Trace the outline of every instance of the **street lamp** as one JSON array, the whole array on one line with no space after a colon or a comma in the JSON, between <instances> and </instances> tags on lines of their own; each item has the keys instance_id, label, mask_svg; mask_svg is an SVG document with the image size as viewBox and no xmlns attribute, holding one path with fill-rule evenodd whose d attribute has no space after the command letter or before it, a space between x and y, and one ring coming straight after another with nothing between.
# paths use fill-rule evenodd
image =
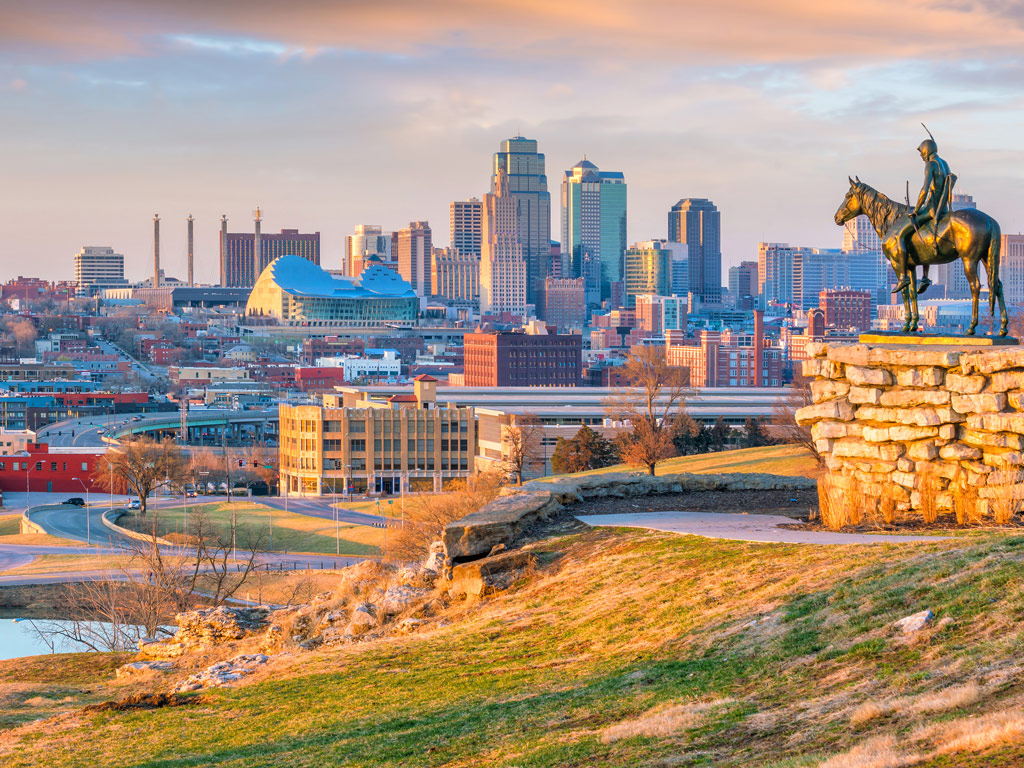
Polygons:
<instances>
[{"instance_id":1,"label":"street lamp","mask_svg":"<svg viewBox=\"0 0 1024 768\"><path fill-rule=\"evenodd\" d=\"M85 491L86 495L86 507L87 539L87 543L91 545L91 533L89 511L89 488L84 481L76 477L71 478L80 483Z\"/></svg>"},{"instance_id":2,"label":"street lamp","mask_svg":"<svg viewBox=\"0 0 1024 768\"><path fill-rule=\"evenodd\" d=\"M30 503L30 487L29 476L34 467L33 467L31 462L25 462L26 470L26 518L28 518L31 506Z\"/></svg>"}]
</instances>

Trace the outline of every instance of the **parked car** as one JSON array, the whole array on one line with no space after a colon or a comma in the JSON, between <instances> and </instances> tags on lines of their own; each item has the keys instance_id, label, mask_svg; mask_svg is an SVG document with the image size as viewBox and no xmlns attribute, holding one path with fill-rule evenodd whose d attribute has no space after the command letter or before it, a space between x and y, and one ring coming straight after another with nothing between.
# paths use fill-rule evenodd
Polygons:
<instances>
[{"instance_id":1,"label":"parked car","mask_svg":"<svg viewBox=\"0 0 1024 768\"><path fill-rule=\"evenodd\" d=\"M80 497L74 497L67 499L64 503L65 505L69 505L81 507L85 507L85 500Z\"/></svg>"},{"instance_id":2,"label":"parked car","mask_svg":"<svg viewBox=\"0 0 1024 768\"><path fill-rule=\"evenodd\" d=\"M141 510L141 501L137 499L133 499L128 502L127 508L131 510Z\"/></svg>"}]
</instances>

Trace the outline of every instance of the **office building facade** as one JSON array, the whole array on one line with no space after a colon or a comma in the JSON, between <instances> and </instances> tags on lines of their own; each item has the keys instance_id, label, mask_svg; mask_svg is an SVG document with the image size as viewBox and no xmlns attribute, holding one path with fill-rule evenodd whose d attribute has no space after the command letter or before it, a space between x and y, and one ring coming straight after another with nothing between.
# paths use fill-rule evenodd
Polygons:
<instances>
[{"instance_id":1,"label":"office building facade","mask_svg":"<svg viewBox=\"0 0 1024 768\"><path fill-rule=\"evenodd\" d=\"M673 274L672 251L660 247L660 242L656 241L638 242L627 249L624 256L625 268L624 291L626 307L633 308L636 304L636 296L643 294L668 295L672 294Z\"/></svg>"},{"instance_id":2,"label":"office building facade","mask_svg":"<svg viewBox=\"0 0 1024 768\"><path fill-rule=\"evenodd\" d=\"M464 337L464 382L467 387L525 386L530 387L565 386L578 387L582 366L582 337L578 335L558 335L539 328L540 332L475 332Z\"/></svg>"},{"instance_id":3,"label":"office building facade","mask_svg":"<svg viewBox=\"0 0 1024 768\"><path fill-rule=\"evenodd\" d=\"M685 198L678 201L671 209L668 215L668 239L674 242L685 243L688 247L689 290L698 296L702 302L716 304L721 302L722 273L721 234L720 212L710 200L698 198Z\"/></svg>"},{"instance_id":4,"label":"office building facade","mask_svg":"<svg viewBox=\"0 0 1024 768\"><path fill-rule=\"evenodd\" d=\"M410 284L419 296L426 297L430 295L432 289L431 264L433 256L432 233L428 221L412 221L409 226L396 232L397 246L396 260L399 275Z\"/></svg>"},{"instance_id":5,"label":"office building facade","mask_svg":"<svg viewBox=\"0 0 1024 768\"><path fill-rule=\"evenodd\" d=\"M121 288L128 285L124 275L124 254L115 253L111 247L84 246L74 257L74 280L78 295L91 296L106 288Z\"/></svg>"},{"instance_id":6,"label":"office building facade","mask_svg":"<svg viewBox=\"0 0 1024 768\"><path fill-rule=\"evenodd\" d=\"M524 318L527 313L527 293L528 274L519 231L520 219L518 198L510 193L507 177L503 170L499 170L494 193L485 194L482 209L482 253L480 265L480 283L479 298L481 315L507 312Z\"/></svg>"},{"instance_id":7,"label":"office building facade","mask_svg":"<svg viewBox=\"0 0 1024 768\"><path fill-rule=\"evenodd\" d=\"M821 291L819 298L819 306L823 313L823 320L826 327L835 329L863 331L871 329L872 307L872 300L871 293L867 291L858 291L850 289L828 289Z\"/></svg>"},{"instance_id":8,"label":"office building facade","mask_svg":"<svg viewBox=\"0 0 1024 768\"><path fill-rule=\"evenodd\" d=\"M586 323L586 308L583 278L564 278L548 276L542 284L542 288L538 293L536 309L538 317L547 324L556 328L560 331L567 331L571 329L581 329Z\"/></svg>"},{"instance_id":9,"label":"office building facade","mask_svg":"<svg viewBox=\"0 0 1024 768\"><path fill-rule=\"evenodd\" d=\"M499 173L505 174L509 192L518 202L518 228L526 269L527 303L534 303L537 284L547 276L547 266L550 255L551 220L551 201L547 183L544 154L538 152L537 141L517 136L501 143L498 151L493 158L491 193L497 192Z\"/></svg>"},{"instance_id":10,"label":"office building facade","mask_svg":"<svg viewBox=\"0 0 1024 768\"><path fill-rule=\"evenodd\" d=\"M562 214L562 240L563 266L568 266L563 275L585 278L587 306L599 306L602 300L611 298L612 284L623 282L623 259L626 248L627 186L622 172L603 172L593 163L584 158L564 174L561 190Z\"/></svg>"},{"instance_id":11,"label":"office building facade","mask_svg":"<svg viewBox=\"0 0 1024 768\"><path fill-rule=\"evenodd\" d=\"M393 260L392 248L393 238L393 233L389 232L385 233L380 225L372 225L363 224L354 226L354 234L346 236L345 274L350 277L358 277L367 264L367 260L371 257L376 257L379 262L389 266Z\"/></svg>"},{"instance_id":12,"label":"office building facade","mask_svg":"<svg viewBox=\"0 0 1024 768\"><path fill-rule=\"evenodd\" d=\"M316 265L320 265L320 233L301 233L295 229L284 229L277 233L237 233L221 232L221 285L227 287L252 287L260 273L274 260L283 256L296 256ZM254 253L258 242L259 252L259 267L255 267Z\"/></svg>"},{"instance_id":13,"label":"office building facade","mask_svg":"<svg viewBox=\"0 0 1024 768\"><path fill-rule=\"evenodd\" d=\"M476 198L472 198L462 201L453 201L450 205L450 225L451 247L453 252L463 256L480 258L481 254L482 242L482 201Z\"/></svg>"},{"instance_id":14,"label":"office building facade","mask_svg":"<svg viewBox=\"0 0 1024 768\"><path fill-rule=\"evenodd\" d=\"M480 256L462 253L453 248L433 248L432 279L433 283L432 294L451 302L468 303L479 301L480 268Z\"/></svg>"}]
</instances>

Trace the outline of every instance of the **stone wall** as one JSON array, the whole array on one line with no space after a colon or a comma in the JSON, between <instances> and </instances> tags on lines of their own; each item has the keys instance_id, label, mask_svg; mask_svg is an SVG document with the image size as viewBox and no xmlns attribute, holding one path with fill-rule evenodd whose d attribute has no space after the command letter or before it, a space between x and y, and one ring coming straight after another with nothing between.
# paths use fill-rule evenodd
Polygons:
<instances>
[{"instance_id":1,"label":"stone wall","mask_svg":"<svg viewBox=\"0 0 1024 768\"><path fill-rule=\"evenodd\" d=\"M983 504L1018 484L1024 458L1024 346L972 348L923 345L811 344L803 372L812 379L813 404L797 411L797 423L810 426L818 451L825 457L830 476L839 486L878 498L884 491L893 495L898 509L918 511L933 503L942 511L953 507L952 485L974 488Z\"/></svg>"}]
</instances>

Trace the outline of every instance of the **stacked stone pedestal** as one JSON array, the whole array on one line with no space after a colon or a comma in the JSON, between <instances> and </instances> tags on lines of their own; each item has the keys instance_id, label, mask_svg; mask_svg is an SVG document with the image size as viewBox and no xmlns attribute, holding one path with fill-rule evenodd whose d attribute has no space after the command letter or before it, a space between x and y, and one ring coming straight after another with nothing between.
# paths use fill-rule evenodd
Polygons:
<instances>
[{"instance_id":1,"label":"stacked stone pedestal","mask_svg":"<svg viewBox=\"0 0 1024 768\"><path fill-rule=\"evenodd\" d=\"M901 511L922 511L928 504L947 510L953 507L952 486L974 488L983 508L993 498L1016 492L1024 465L1024 346L1010 346L966 349L952 346L869 344L811 344L803 373L812 379L813 404L797 411L798 424L810 425L817 449L824 456L831 480L840 487L875 499L887 493Z\"/></svg>"}]
</instances>

